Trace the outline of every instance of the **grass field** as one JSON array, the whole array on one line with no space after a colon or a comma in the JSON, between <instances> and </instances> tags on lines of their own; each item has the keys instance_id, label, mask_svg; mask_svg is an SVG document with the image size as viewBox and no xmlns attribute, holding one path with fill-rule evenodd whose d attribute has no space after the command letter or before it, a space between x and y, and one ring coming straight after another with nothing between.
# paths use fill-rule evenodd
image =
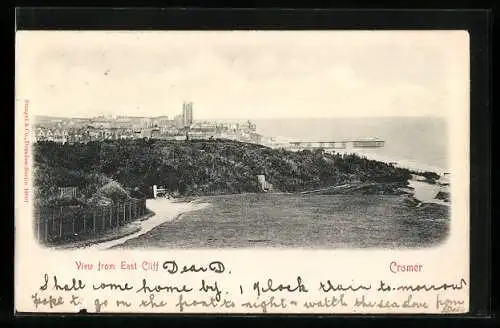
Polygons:
<instances>
[{"instance_id":1,"label":"grass field","mask_svg":"<svg viewBox=\"0 0 500 328\"><path fill-rule=\"evenodd\" d=\"M438 244L447 238L449 227L448 207L436 204L426 204L417 208L406 205L403 196L375 195L308 195L286 194L241 194L198 198L200 202L212 204L203 209L185 213L172 221L164 223L143 235L128 241L118 247L134 248L143 247L152 248L236 248L259 247L288 248L404 248L427 247Z\"/></svg>"}]
</instances>

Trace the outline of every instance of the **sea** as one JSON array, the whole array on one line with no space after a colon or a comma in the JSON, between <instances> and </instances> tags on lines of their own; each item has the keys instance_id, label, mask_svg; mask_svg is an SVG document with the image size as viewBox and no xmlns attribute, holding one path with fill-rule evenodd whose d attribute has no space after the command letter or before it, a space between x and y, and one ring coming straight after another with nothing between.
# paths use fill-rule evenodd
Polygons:
<instances>
[{"instance_id":1,"label":"sea","mask_svg":"<svg viewBox=\"0 0 500 328\"><path fill-rule=\"evenodd\" d=\"M408 207L400 196L388 195L364 195L357 197L350 195L312 195L273 193L250 193L202 197L198 201L210 205L194 211L189 211L174 218L170 215L172 206L170 201L159 199L149 200L149 205L162 219L172 217L151 230L116 247L122 248L142 248L146 247L170 249L189 248L325 248L375 248L394 249L432 247L445 241L450 232L449 207L426 204L421 207ZM418 170L431 170L437 173L448 170L447 141L447 123L443 118L392 118L320 119L273 119L251 120L256 124L258 132L265 136L284 140L327 141L373 137L385 140L385 148L347 150L375 159L390 162ZM432 202L435 194L427 196ZM421 198L416 189L415 195Z\"/></svg>"},{"instance_id":2,"label":"sea","mask_svg":"<svg viewBox=\"0 0 500 328\"><path fill-rule=\"evenodd\" d=\"M267 137L273 137L279 140L287 141L297 140L310 142L319 141L340 141L348 139L377 138L385 141L385 146L380 148L371 148L340 150L338 152L356 153L369 158L386 162L391 162L398 166L421 171L431 171L441 174L449 172L448 137L448 125L445 118L437 117L366 117L362 118L322 118L300 119L257 119L251 120L257 125L257 132Z\"/></svg>"}]
</instances>

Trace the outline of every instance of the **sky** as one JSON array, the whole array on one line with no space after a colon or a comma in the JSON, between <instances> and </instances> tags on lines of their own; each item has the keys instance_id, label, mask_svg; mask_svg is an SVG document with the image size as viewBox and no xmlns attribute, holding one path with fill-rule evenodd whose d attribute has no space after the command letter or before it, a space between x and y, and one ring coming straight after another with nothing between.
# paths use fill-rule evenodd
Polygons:
<instances>
[{"instance_id":1,"label":"sky","mask_svg":"<svg viewBox=\"0 0 500 328\"><path fill-rule=\"evenodd\" d=\"M249 31L204 32L174 31L164 32L58 31L17 31L16 46L16 98L30 99L31 108L38 115L81 117L104 115L154 116L167 115L171 117L181 113L183 100L194 102L194 119L313 118L383 116L445 116L453 110L453 104L463 99L463 87L468 79L468 35L459 31Z\"/></svg>"}]
</instances>

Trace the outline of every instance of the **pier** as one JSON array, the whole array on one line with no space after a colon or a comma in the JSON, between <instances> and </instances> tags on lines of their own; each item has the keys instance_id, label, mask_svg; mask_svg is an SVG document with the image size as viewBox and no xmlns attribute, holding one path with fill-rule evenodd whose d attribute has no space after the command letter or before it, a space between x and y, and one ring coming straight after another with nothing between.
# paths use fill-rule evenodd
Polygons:
<instances>
[{"instance_id":1,"label":"pier","mask_svg":"<svg viewBox=\"0 0 500 328\"><path fill-rule=\"evenodd\" d=\"M386 141L375 138L371 139L357 139L337 141L318 141L314 142L306 141L297 141L277 143L273 146L276 148L283 148L294 151L305 150L323 149L326 150L345 149L368 148L379 148L384 147Z\"/></svg>"}]
</instances>

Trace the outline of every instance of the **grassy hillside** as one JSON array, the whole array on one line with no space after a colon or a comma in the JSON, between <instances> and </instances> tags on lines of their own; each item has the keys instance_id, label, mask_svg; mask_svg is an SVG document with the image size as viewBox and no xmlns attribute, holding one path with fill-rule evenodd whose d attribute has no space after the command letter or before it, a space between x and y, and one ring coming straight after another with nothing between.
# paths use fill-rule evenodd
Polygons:
<instances>
[{"instance_id":1,"label":"grassy hillside","mask_svg":"<svg viewBox=\"0 0 500 328\"><path fill-rule=\"evenodd\" d=\"M148 195L153 184L164 185L173 192L188 196L195 195L227 194L245 192L257 192L259 187L256 175L265 174L267 180L273 184L275 189L286 192L305 191L354 181L367 182L380 182L405 185L411 176L408 170L397 168L387 164L352 155L325 154L320 151L308 151L294 152L273 149L258 145L225 140L181 141L147 140L120 140L83 144L63 145L50 142L40 142L34 145L35 176L38 198L51 193L59 186L83 186L84 194L89 197L112 179L118 182L125 187L138 188Z\"/></svg>"}]
</instances>

